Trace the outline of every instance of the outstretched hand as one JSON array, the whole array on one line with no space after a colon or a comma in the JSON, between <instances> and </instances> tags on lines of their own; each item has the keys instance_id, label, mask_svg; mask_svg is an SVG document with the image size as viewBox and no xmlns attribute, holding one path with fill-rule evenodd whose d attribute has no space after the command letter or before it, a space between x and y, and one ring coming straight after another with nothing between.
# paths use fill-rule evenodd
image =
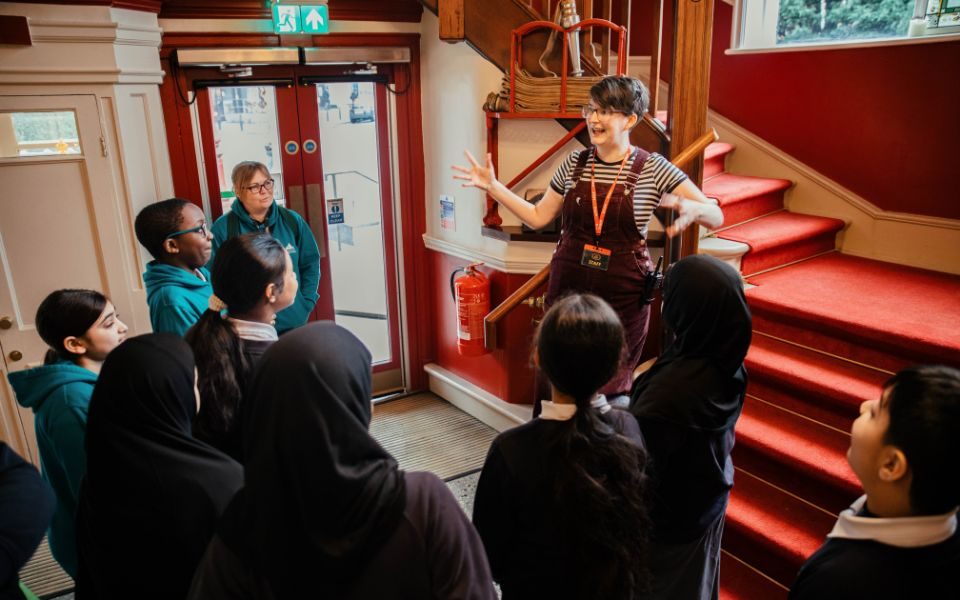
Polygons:
<instances>
[{"instance_id":1,"label":"outstretched hand","mask_svg":"<svg viewBox=\"0 0 960 600\"><path fill-rule=\"evenodd\" d=\"M702 203L679 196L675 194L666 194L660 203L660 207L677 211L677 215L674 221L666 230L667 236L672 237L683 231L699 219L702 212Z\"/></svg>"},{"instance_id":2,"label":"outstretched hand","mask_svg":"<svg viewBox=\"0 0 960 600\"><path fill-rule=\"evenodd\" d=\"M481 166L469 151L465 150L465 155L470 164L470 168L457 165L452 165L452 169L460 173L452 175L454 179L463 180L462 187L476 187L488 192L489 188L496 180L491 154L486 154L486 166Z\"/></svg>"}]
</instances>

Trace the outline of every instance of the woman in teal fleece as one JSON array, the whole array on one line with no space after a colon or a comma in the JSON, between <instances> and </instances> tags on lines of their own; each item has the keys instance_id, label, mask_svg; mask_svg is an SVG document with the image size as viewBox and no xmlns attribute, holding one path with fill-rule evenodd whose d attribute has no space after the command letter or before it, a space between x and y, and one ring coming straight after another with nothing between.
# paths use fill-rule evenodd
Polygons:
<instances>
[{"instance_id":1,"label":"woman in teal fleece","mask_svg":"<svg viewBox=\"0 0 960 600\"><path fill-rule=\"evenodd\" d=\"M20 404L34 411L36 436L39 447L43 477L55 491L56 507L49 531L49 543L54 556L64 570L74 578L77 573L77 555L74 522L81 480L86 470L85 436L88 406L100 368L108 353L124 340L127 328L108 299L97 291L65 289L53 292L41 303L36 316L36 328L42 339L50 346L43 366L7 375Z\"/></svg>"},{"instance_id":2,"label":"woman in teal fleece","mask_svg":"<svg viewBox=\"0 0 960 600\"><path fill-rule=\"evenodd\" d=\"M151 324L154 332L165 332L183 336L190 327L194 325L207 308L212 291L209 272L204 266L211 257L211 236L203 211L187 200L173 198L148 205L136 216L135 229L138 240L156 259L148 263L143 276L146 288Z\"/></svg>"},{"instance_id":3,"label":"woman in teal fleece","mask_svg":"<svg viewBox=\"0 0 960 600\"><path fill-rule=\"evenodd\" d=\"M259 162L245 161L236 165L232 172L232 181L237 198L232 205L230 212L220 217L213 225L213 253L227 238L246 233L267 231L285 247L292 259L299 287L294 304L277 313L276 330L282 333L306 323L318 299L318 289L320 277L320 255L316 241L309 227L302 217L295 212L278 205L273 196L274 182L266 166Z\"/></svg>"}]
</instances>

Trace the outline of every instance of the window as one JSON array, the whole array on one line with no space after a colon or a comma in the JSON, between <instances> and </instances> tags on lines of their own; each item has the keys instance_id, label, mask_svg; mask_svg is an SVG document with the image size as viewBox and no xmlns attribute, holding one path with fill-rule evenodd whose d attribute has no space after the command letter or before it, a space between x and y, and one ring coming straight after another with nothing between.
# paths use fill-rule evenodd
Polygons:
<instances>
[{"instance_id":1,"label":"window","mask_svg":"<svg viewBox=\"0 0 960 600\"><path fill-rule=\"evenodd\" d=\"M737 37L734 41L735 48L744 49L779 48L796 45L850 43L960 33L960 0L739 0Z\"/></svg>"},{"instance_id":2,"label":"window","mask_svg":"<svg viewBox=\"0 0 960 600\"><path fill-rule=\"evenodd\" d=\"M0 158L8 158L32 156L82 154L77 129L76 116L73 111L38 111L36 112L22 112L0 113Z\"/></svg>"}]
</instances>

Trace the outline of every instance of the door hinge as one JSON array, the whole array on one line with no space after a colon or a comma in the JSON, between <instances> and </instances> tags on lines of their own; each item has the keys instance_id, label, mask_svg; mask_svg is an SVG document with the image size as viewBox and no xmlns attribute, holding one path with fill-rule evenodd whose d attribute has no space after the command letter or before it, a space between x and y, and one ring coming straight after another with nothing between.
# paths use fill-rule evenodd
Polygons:
<instances>
[{"instance_id":1,"label":"door hinge","mask_svg":"<svg viewBox=\"0 0 960 600\"><path fill-rule=\"evenodd\" d=\"M106 139L102 136L100 138L101 147L103 156L106 157L108 156L107 145Z\"/></svg>"}]
</instances>

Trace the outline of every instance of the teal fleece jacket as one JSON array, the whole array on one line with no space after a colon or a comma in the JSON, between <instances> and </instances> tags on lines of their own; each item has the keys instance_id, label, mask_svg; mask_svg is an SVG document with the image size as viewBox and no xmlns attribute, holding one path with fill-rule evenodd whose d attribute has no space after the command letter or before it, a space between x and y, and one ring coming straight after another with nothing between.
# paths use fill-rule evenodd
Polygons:
<instances>
[{"instance_id":1,"label":"teal fleece jacket","mask_svg":"<svg viewBox=\"0 0 960 600\"><path fill-rule=\"evenodd\" d=\"M204 266L199 269L204 279L183 269L152 260L147 266L143 276L146 287L151 325L155 333L164 332L172 333L182 337L199 319L208 306L209 298L213 294L209 273Z\"/></svg>"},{"instance_id":2,"label":"teal fleece jacket","mask_svg":"<svg viewBox=\"0 0 960 600\"><path fill-rule=\"evenodd\" d=\"M8 379L21 406L32 409L35 415L35 429L41 460L43 477L53 489L56 499L56 507L49 531L49 542L54 558L71 577L77 577L77 555L74 522L81 481L86 469L85 436L88 408L97 377L95 373L66 361L8 374Z\"/></svg>"},{"instance_id":3,"label":"teal fleece jacket","mask_svg":"<svg viewBox=\"0 0 960 600\"><path fill-rule=\"evenodd\" d=\"M275 200L262 223L257 223L249 215L239 200L235 200L230 210L239 216L239 234L267 231L284 246L291 255L294 271L299 284L298 294L293 304L277 314L276 329L281 333L305 324L318 299L318 289L320 278L320 255L316 241L308 225L300 215L292 211L296 222L297 230L291 230L279 213L278 207ZM228 214L223 214L213 225L213 254L208 265L212 264L216 252L228 236Z\"/></svg>"}]
</instances>

